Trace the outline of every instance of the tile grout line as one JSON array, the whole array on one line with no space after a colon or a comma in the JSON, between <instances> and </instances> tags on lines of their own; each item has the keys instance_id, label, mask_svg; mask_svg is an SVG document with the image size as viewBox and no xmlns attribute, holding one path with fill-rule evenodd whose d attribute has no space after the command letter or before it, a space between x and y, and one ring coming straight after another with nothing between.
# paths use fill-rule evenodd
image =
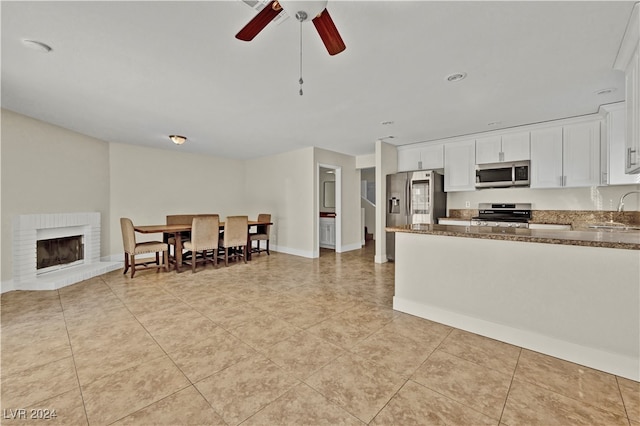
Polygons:
<instances>
[{"instance_id":1,"label":"tile grout line","mask_svg":"<svg viewBox=\"0 0 640 426\"><path fill-rule=\"evenodd\" d=\"M614 376L616 381L616 383L620 397L623 403L623 407L625 411L626 416L629 423L629 426L631 426L631 418L627 409L627 404L625 401L620 385L619 377L618 376Z\"/></svg>"},{"instance_id":2,"label":"tile grout line","mask_svg":"<svg viewBox=\"0 0 640 426\"><path fill-rule=\"evenodd\" d=\"M520 361L520 358L522 354L522 348L520 348L516 362L516 364L513 371L508 390L507 391L505 401L502 408L500 416L498 420L500 425L501 424L503 415L507 405L513 383L515 379L516 372Z\"/></svg>"},{"instance_id":3,"label":"tile grout line","mask_svg":"<svg viewBox=\"0 0 640 426\"><path fill-rule=\"evenodd\" d=\"M62 297L58 288L57 292L60 305L62 311L63 319L65 323L65 329L71 353L76 379L78 385L78 389L80 393L83 409L87 425L89 425L89 421L86 406L85 399L81 383L80 382L77 366L75 358L75 354L71 340L68 328L67 318L66 318L64 306L62 302Z\"/></svg>"}]
</instances>

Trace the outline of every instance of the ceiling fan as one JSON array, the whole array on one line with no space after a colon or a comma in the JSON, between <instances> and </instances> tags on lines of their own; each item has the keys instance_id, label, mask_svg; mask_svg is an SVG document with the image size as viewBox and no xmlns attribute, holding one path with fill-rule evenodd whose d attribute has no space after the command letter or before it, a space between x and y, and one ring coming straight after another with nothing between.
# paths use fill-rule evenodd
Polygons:
<instances>
[{"instance_id":1,"label":"ceiling fan","mask_svg":"<svg viewBox=\"0 0 640 426\"><path fill-rule=\"evenodd\" d=\"M327 1L301 1L273 0L268 4L235 35L237 39L245 41L250 41L258 34L273 20L282 13L286 13L293 14L300 23L307 21L310 17L315 27L327 50L330 55L335 55L345 50L346 47L329 13L326 8Z\"/></svg>"}]
</instances>

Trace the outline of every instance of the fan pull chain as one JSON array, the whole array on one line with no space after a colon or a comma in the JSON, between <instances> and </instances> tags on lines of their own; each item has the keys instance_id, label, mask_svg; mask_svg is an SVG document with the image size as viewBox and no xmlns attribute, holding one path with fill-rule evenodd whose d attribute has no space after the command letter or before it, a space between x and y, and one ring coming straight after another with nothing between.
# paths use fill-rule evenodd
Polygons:
<instances>
[{"instance_id":1,"label":"fan pull chain","mask_svg":"<svg viewBox=\"0 0 640 426\"><path fill-rule=\"evenodd\" d=\"M303 48L302 35L302 25L303 19L299 19L300 25L300 69L299 86L300 84L299 95L301 96L303 95L303 91L302 87L303 81L302 75L303 67L303 53L302 46Z\"/></svg>"}]
</instances>

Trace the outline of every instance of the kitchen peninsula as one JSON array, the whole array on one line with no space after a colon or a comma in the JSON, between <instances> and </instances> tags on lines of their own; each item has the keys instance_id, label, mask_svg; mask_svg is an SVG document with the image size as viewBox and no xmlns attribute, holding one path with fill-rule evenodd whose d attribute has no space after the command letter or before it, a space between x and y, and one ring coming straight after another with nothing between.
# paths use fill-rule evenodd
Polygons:
<instances>
[{"instance_id":1,"label":"kitchen peninsula","mask_svg":"<svg viewBox=\"0 0 640 426\"><path fill-rule=\"evenodd\" d=\"M514 229L442 225L408 225L386 228L390 232L396 232L396 252L394 309L631 379L640 380L640 231L614 232L591 230L569 231Z\"/></svg>"}]
</instances>

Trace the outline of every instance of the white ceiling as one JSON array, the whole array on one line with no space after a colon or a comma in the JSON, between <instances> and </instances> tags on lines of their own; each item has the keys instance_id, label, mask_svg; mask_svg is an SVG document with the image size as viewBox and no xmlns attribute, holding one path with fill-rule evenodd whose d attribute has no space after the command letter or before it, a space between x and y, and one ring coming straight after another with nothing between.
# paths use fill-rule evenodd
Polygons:
<instances>
[{"instance_id":1,"label":"white ceiling","mask_svg":"<svg viewBox=\"0 0 640 426\"><path fill-rule=\"evenodd\" d=\"M258 12L239 0L224 1L121 1L22 2L2 1L2 107L104 140L240 159L264 156L311 146L354 155L374 153L375 140L394 135L386 142L401 145L598 112L599 105L624 100L624 76L612 68L634 1L435 2L427 1L329 1L328 9L348 48L337 56L329 56L310 22L303 24L303 96L298 96L300 25L293 17L270 25L251 42L239 41L233 36ZM54 50L47 54L24 47L23 38L48 43ZM179 147L170 143L167 134L184 134L190 141ZM454 83L446 82L446 75L466 71L468 78ZM599 95L595 92L607 88L618 89L609 95Z\"/></svg>"}]
</instances>

